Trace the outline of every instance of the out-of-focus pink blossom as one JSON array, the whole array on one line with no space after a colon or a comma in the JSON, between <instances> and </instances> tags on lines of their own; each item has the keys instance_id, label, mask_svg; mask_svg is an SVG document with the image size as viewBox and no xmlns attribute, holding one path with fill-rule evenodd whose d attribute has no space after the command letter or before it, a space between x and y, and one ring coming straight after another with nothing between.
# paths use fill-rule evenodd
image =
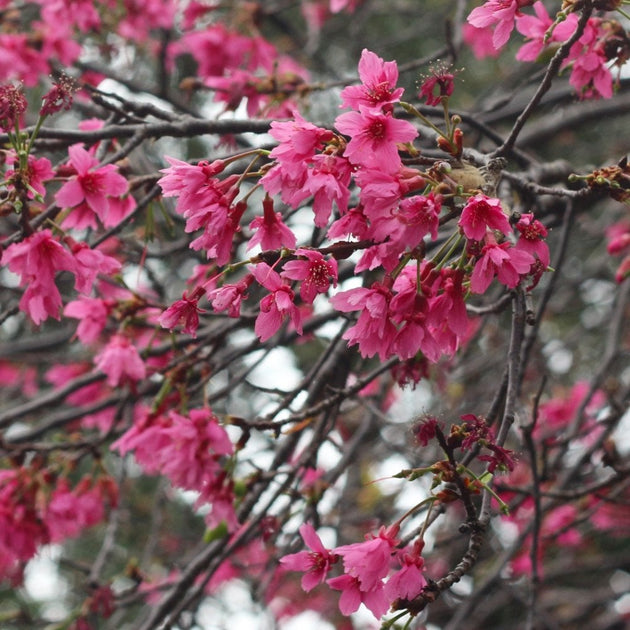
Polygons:
<instances>
[{"instance_id":1,"label":"out-of-focus pink blossom","mask_svg":"<svg viewBox=\"0 0 630 630\"><path fill-rule=\"evenodd\" d=\"M137 350L128 337L118 334L112 337L107 345L94 359L95 367L99 370L107 375L107 383L112 387L116 387L126 382L135 382L146 378L146 367Z\"/></svg>"}]
</instances>

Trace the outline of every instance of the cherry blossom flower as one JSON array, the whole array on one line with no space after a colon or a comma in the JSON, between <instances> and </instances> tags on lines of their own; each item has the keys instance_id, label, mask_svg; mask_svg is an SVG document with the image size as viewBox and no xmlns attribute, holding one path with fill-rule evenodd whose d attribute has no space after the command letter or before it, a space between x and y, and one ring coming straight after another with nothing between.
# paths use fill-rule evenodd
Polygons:
<instances>
[{"instance_id":1,"label":"cherry blossom flower","mask_svg":"<svg viewBox=\"0 0 630 630\"><path fill-rule=\"evenodd\" d=\"M512 232L509 222L502 208L500 200L495 198L490 198L480 192L468 200L462 211L459 221L459 225L462 231L467 238L481 241L485 237L488 228L497 230L506 235Z\"/></svg>"},{"instance_id":2,"label":"cherry blossom flower","mask_svg":"<svg viewBox=\"0 0 630 630\"><path fill-rule=\"evenodd\" d=\"M97 341L106 324L110 309L107 303L103 299L80 296L78 300L69 302L65 307L63 312L65 316L75 318L80 320L76 333L80 341L85 344L89 344Z\"/></svg>"},{"instance_id":3,"label":"cherry blossom flower","mask_svg":"<svg viewBox=\"0 0 630 630\"><path fill-rule=\"evenodd\" d=\"M333 589L342 591L339 602L339 608L342 614L348 616L357 610L362 602L364 603L377 619L383 616L387 611L389 607L389 602L385 593L383 582L377 584L371 589L363 589L359 579L355 576L344 574L343 575L333 578L327 580L327 584Z\"/></svg>"},{"instance_id":4,"label":"cherry blossom flower","mask_svg":"<svg viewBox=\"0 0 630 630\"><path fill-rule=\"evenodd\" d=\"M76 273L78 265L75 259L53 236L51 230L45 229L30 236L19 243L15 243L6 248L0 260L0 264L8 265L9 270L20 275L20 285L27 287L20 301L20 309L28 314L35 324L39 324L50 316L59 320L59 310L62 303L61 296L54 282L54 277L57 271L66 270Z\"/></svg>"},{"instance_id":5,"label":"cherry blossom flower","mask_svg":"<svg viewBox=\"0 0 630 630\"><path fill-rule=\"evenodd\" d=\"M406 550L402 550L397 553L397 558L402 568L390 576L385 586L385 592L389 601L394 601L398 599L404 599L411 600L418 596L427 583L422 570L424 566L424 561L421 556L421 552L424 546L424 541L416 541L411 547Z\"/></svg>"},{"instance_id":6,"label":"cherry blossom flower","mask_svg":"<svg viewBox=\"0 0 630 630\"><path fill-rule=\"evenodd\" d=\"M91 290L95 279L98 273L110 276L117 273L121 270L121 264L114 258L105 254L100 250L90 248L87 243L74 241L71 237L66 237L66 241L70 244L76 262L75 279L75 286L76 290L87 295Z\"/></svg>"},{"instance_id":7,"label":"cherry blossom flower","mask_svg":"<svg viewBox=\"0 0 630 630\"><path fill-rule=\"evenodd\" d=\"M300 168L301 163L312 158L318 150L322 148L324 144L334 138L334 133L327 129L321 128L305 120L296 110L293 115L295 120L289 121L272 121L269 134L280 143L271 152L270 157L283 164L290 173L292 168Z\"/></svg>"},{"instance_id":8,"label":"cherry blossom flower","mask_svg":"<svg viewBox=\"0 0 630 630\"><path fill-rule=\"evenodd\" d=\"M146 367L135 347L127 337L119 334L113 336L103 350L95 356L94 363L96 368L107 375L107 383L112 387L116 387L127 381L135 382L146 378Z\"/></svg>"},{"instance_id":9,"label":"cherry blossom flower","mask_svg":"<svg viewBox=\"0 0 630 630\"><path fill-rule=\"evenodd\" d=\"M419 98L425 98L427 106L438 106L443 100L448 98L453 93L454 87L454 77L453 73L449 73L445 68L434 68L430 77L424 80L421 86L419 94Z\"/></svg>"},{"instance_id":10,"label":"cherry blossom flower","mask_svg":"<svg viewBox=\"0 0 630 630\"><path fill-rule=\"evenodd\" d=\"M289 285L283 283L279 274L265 263L260 263L250 269L252 274L259 283L271 293L262 299L260 305L260 311L255 323L255 332L259 339L264 342L275 334L287 315L300 335L302 331L300 311L293 302L294 294Z\"/></svg>"},{"instance_id":11,"label":"cherry blossom flower","mask_svg":"<svg viewBox=\"0 0 630 630\"><path fill-rule=\"evenodd\" d=\"M81 144L75 144L68 148L70 163L76 172L76 176L69 179L55 195L55 201L61 208L72 208L85 201L92 211L103 220L107 215L109 204L108 198L121 196L128 191L128 181L117 172L117 167L112 164L98 167L99 162L86 151Z\"/></svg>"},{"instance_id":12,"label":"cherry blossom flower","mask_svg":"<svg viewBox=\"0 0 630 630\"><path fill-rule=\"evenodd\" d=\"M263 251L268 250L278 249L282 247L295 248L297 241L296 237L290 229L283 222L281 213L274 211L274 203L272 198L266 195L263 201L263 216L254 218L250 223L249 228L256 231L249 241L247 247L247 251L260 244Z\"/></svg>"},{"instance_id":13,"label":"cherry blossom flower","mask_svg":"<svg viewBox=\"0 0 630 630\"><path fill-rule=\"evenodd\" d=\"M14 187L12 180L20 174L26 181L28 188L27 195L29 199L34 199L35 195L45 196L46 192L44 182L54 178L54 172L50 161L45 157L37 158L29 154L27 160L27 165L25 171L17 171L10 169L6 171L5 176L9 188L13 189ZM10 151L7 156L6 161L8 165L15 165L18 161L17 157L14 151Z\"/></svg>"},{"instance_id":14,"label":"cherry blossom flower","mask_svg":"<svg viewBox=\"0 0 630 630\"><path fill-rule=\"evenodd\" d=\"M358 111L361 107L377 111L391 109L392 104L399 101L405 89L395 87L398 80L398 70L396 61L385 62L373 52L363 49L358 66L358 70L362 85L345 87L341 93L341 107L348 107Z\"/></svg>"},{"instance_id":15,"label":"cherry blossom flower","mask_svg":"<svg viewBox=\"0 0 630 630\"><path fill-rule=\"evenodd\" d=\"M489 238L487 243L483 248L481 257L476 263L471 276L471 290L475 293L484 293L495 276L501 283L510 288L514 288L519 284L522 274L527 274L535 260L533 256L527 252L515 249L509 242L498 244Z\"/></svg>"},{"instance_id":16,"label":"cherry blossom flower","mask_svg":"<svg viewBox=\"0 0 630 630\"><path fill-rule=\"evenodd\" d=\"M482 28L495 25L493 37L493 44L496 50L502 48L507 42L514 27L515 18L520 14L521 7L532 5L535 0L488 0L485 4L474 9L470 14L467 19L470 24L478 28Z\"/></svg>"},{"instance_id":17,"label":"cherry blossom flower","mask_svg":"<svg viewBox=\"0 0 630 630\"><path fill-rule=\"evenodd\" d=\"M360 354L365 357L370 357L378 354L382 361L390 355L390 350L397 331L389 316L389 303L392 297L391 291L375 281L370 288L360 287L338 293L330 299L333 308L342 312L360 311L359 319L355 325L351 327L343 334L343 338L347 339L349 347L358 343Z\"/></svg>"},{"instance_id":18,"label":"cherry blossom flower","mask_svg":"<svg viewBox=\"0 0 630 630\"><path fill-rule=\"evenodd\" d=\"M478 28L469 23L465 23L462 28L463 40L471 49L474 55L478 59L482 59L488 57L498 57L502 52L493 45L493 33L492 26Z\"/></svg>"},{"instance_id":19,"label":"cherry blossom flower","mask_svg":"<svg viewBox=\"0 0 630 630\"><path fill-rule=\"evenodd\" d=\"M311 551L303 551L293 554L286 555L279 560L284 569L291 571L299 571L304 573L301 580L302 587L305 592L309 592L319 584L325 581L328 573L338 559L338 555L325 548L313 527L309 523L305 523L298 529L302 538Z\"/></svg>"},{"instance_id":20,"label":"cherry blossom flower","mask_svg":"<svg viewBox=\"0 0 630 630\"><path fill-rule=\"evenodd\" d=\"M311 167L306 172L306 177L303 184L304 190L313 195L313 204L314 222L317 227L323 227L327 225L332 209L332 204L335 203L341 213L347 212L350 195L349 185L352 174L352 166L346 158L330 154L319 154L314 156L310 162Z\"/></svg>"},{"instance_id":21,"label":"cherry blossom flower","mask_svg":"<svg viewBox=\"0 0 630 630\"><path fill-rule=\"evenodd\" d=\"M229 317L239 317L241 304L243 300L247 298L246 292L254 279L252 275L248 274L245 278L234 284L226 284L221 287L208 291L207 297L215 311L219 312L227 310Z\"/></svg>"},{"instance_id":22,"label":"cherry blossom flower","mask_svg":"<svg viewBox=\"0 0 630 630\"><path fill-rule=\"evenodd\" d=\"M525 251L537 257L545 268L549 267L550 260L550 256L548 247L544 239L547 237L547 230L541 222L535 219L533 213L522 214L516 225L516 229L520 235L520 237L515 245L515 249Z\"/></svg>"},{"instance_id":23,"label":"cherry blossom flower","mask_svg":"<svg viewBox=\"0 0 630 630\"><path fill-rule=\"evenodd\" d=\"M312 303L317 294L326 292L330 288L332 279L333 286L336 286L337 278L337 261L333 258L326 260L322 254L318 251L301 248L295 251L295 256L304 256L306 260L297 259L285 262L281 276L294 280L301 281L300 294L303 300L308 303Z\"/></svg>"},{"instance_id":24,"label":"cherry blossom flower","mask_svg":"<svg viewBox=\"0 0 630 630\"><path fill-rule=\"evenodd\" d=\"M198 307L198 298L189 298L185 291L181 299L176 301L161 314L158 321L162 327L172 331L180 322L184 324L183 331L195 338L199 322L199 313L206 312Z\"/></svg>"},{"instance_id":25,"label":"cherry blossom flower","mask_svg":"<svg viewBox=\"0 0 630 630\"><path fill-rule=\"evenodd\" d=\"M523 61L536 61L543 49L552 43L561 43L567 40L574 32L577 24L577 15L573 13L568 14L562 22L556 24L550 36L548 36L548 31L554 22L549 15L546 8L542 2L538 1L533 6L536 15L517 15L516 22L516 29L529 40L517 52L516 59Z\"/></svg>"},{"instance_id":26,"label":"cherry blossom flower","mask_svg":"<svg viewBox=\"0 0 630 630\"><path fill-rule=\"evenodd\" d=\"M399 120L390 115L373 111L361 106L360 112L349 112L339 115L335 121L335 127L342 133L351 137L344 151L345 156L354 164L394 172L398 170L402 163L398 152L397 143L409 143L419 134L410 122L403 120Z\"/></svg>"}]
</instances>

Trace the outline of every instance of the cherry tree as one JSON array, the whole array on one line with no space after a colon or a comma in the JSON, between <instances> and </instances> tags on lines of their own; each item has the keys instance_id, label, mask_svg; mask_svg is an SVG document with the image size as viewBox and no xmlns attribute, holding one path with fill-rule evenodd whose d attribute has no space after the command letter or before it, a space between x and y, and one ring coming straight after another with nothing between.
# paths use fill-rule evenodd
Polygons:
<instances>
[{"instance_id":1,"label":"cherry tree","mask_svg":"<svg viewBox=\"0 0 630 630\"><path fill-rule=\"evenodd\" d=\"M627 162L628 80L623 76L630 49L624 0L361 1L223 2L208 0L0 0L0 123L3 146L0 239L0 619L12 627L84 630L101 628L320 627L349 628L618 628L629 618L630 514L628 311L630 167ZM46 600L35 586L45 557L55 600Z\"/></svg>"}]
</instances>

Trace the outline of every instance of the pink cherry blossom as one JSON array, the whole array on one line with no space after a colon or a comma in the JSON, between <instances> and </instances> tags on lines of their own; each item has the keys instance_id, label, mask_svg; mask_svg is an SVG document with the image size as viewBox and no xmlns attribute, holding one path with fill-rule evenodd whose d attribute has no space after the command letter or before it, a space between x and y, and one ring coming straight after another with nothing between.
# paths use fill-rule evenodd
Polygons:
<instances>
[{"instance_id":1,"label":"pink cherry blossom","mask_svg":"<svg viewBox=\"0 0 630 630\"><path fill-rule=\"evenodd\" d=\"M301 248L295 251L295 256L304 256L306 260L298 259L285 262L281 276L294 280L301 281L300 294L303 300L308 303L312 303L317 294L327 292L331 285L336 286L337 278L337 261L333 258L326 260L322 254L318 251Z\"/></svg>"},{"instance_id":2,"label":"pink cherry blossom","mask_svg":"<svg viewBox=\"0 0 630 630\"><path fill-rule=\"evenodd\" d=\"M569 13L563 21L557 24L547 39L547 33L553 22L542 2L538 1L533 6L536 16L526 15L517 15L516 22L516 29L529 40L519 50L516 55L516 59L524 61L535 61L545 47L551 43L561 43L567 40L574 32L577 24L577 14Z\"/></svg>"},{"instance_id":3,"label":"pink cherry blossom","mask_svg":"<svg viewBox=\"0 0 630 630\"><path fill-rule=\"evenodd\" d=\"M500 200L495 198L490 198L481 193L479 193L468 200L461 214L459 221L459 225L462 231L467 238L482 241L484 238L488 229L497 230L506 235L512 232L509 222L502 208Z\"/></svg>"},{"instance_id":4,"label":"pink cherry blossom","mask_svg":"<svg viewBox=\"0 0 630 630\"><path fill-rule=\"evenodd\" d=\"M128 381L134 382L146 378L146 367L135 347L127 337L120 334L117 334L112 337L107 345L94 359L95 367L99 370L107 375L107 383L112 387L116 387Z\"/></svg>"},{"instance_id":5,"label":"pink cherry blossom","mask_svg":"<svg viewBox=\"0 0 630 630\"><path fill-rule=\"evenodd\" d=\"M547 230L541 222L535 219L532 213L521 214L521 217L516 224L516 229L520 236L515 246L515 249L525 251L537 257L545 268L549 267L550 260L550 256L548 247L544 239L547 237Z\"/></svg>"},{"instance_id":6,"label":"pink cherry blossom","mask_svg":"<svg viewBox=\"0 0 630 630\"><path fill-rule=\"evenodd\" d=\"M80 320L76 333L81 342L85 344L89 344L97 341L106 325L110 309L103 299L80 296L79 299L68 303L65 307L63 312L65 316L75 318Z\"/></svg>"},{"instance_id":7,"label":"pink cherry blossom","mask_svg":"<svg viewBox=\"0 0 630 630\"><path fill-rule=\"evenodd\" d=\"M245 278L234 284L226 284L221 287L208 291L207 297L215 311L219 312L227 310L229 317L240 317L240 309L242 301L248 297L246 293L254 278L249 273Z\"/></svg>"},{"instance_id":8,"label":"pink cherry blossom","mask_svg":"<svg viewBox=\"0 0 630 630\"><path fill-rule=\"evenodd\" d=\"M385 593L384 586L382 582L377 583L372 589L366 589L362 588L359 578L346 574L327 580L327 584L333 589L342 591L339 602L339 609L343 615L349 616L359 608L362 602L374 615L378 619L386 613L389 607L389 602Z\"/></svg>"},{"instance_id":9,"label":"pink cherry blossom","mask_svg":"<svg viewBox=\"0 0 630 630\"><path fill-rule=\"evenodd\" d=\"M198 298L189 298L184 291L182 299L176 301L161 314L158 321L162 327L172 331L180 322L184 324L183 331L195 338L199 322L199 313L205 312L198 305Z\"/></svg>"},{"instance_id":10,"label":"pink cherry blossom","mask_svg":"<svg viewBox=\"0 0 630 630\"><path fill-rule=\"evenodd\" d=\"M341 107L348 107L358 111L362 107L379 111L385 109L391 109L392 104L399 101L404 89L395 87L398 80L398 70L396 61L385 62L373 52L363 49L358 66L358 71L362 84L358 86L349 86L344 88L341 93Z\"/></svg>"},{"instance_id":11,"label":"pink cherry blossom","mask_svg":"<svg viewBox=\"0 0 630 630\"><path fill-rule=\"evenodd\" d=\"M20 124L22 116L26 110L28 105L22 89L12 84L0 85L0 127L3 131L14 132L17 125Z\"/></svg>"},{"instance_id":12,"label":"pink cherry blossom","mask_svg":"<svg viewBox=\"0 0 630 630\"><path fill-rule=\"evenodd\" d=\"M405 120L399 120L390 115L374 111L361 107L360 112L349 112L339 115L335 121L335 127L342 133L351 137L345 149L344 154L354 164L394 172L398 170L402 163L398 151L397 143L408 143L417 137L418 133L411 123Z\"/></svg>"},{"instance_id":13,"label":"pink cherry blossom","mask_svg":"<svg viewBox=\"0 0 630 630\"><path fill-rule=\"evenodd\" d=\"M361 590L368 591L378 586L389 571L391 557L398 543L396 536L398 529L396 526L386 530L383 526L377 535L368 535L367 540L363 542L350 544L335 548L333 552L341 556L343 560L345 573L359 579Z\"/></svg>"},{"instance_id":14,"label":"pink cherry blossom","mask_svg":"<svg viewBox=\"0 0 630 630\"><path fill-rule=\"evenodd\" d=\"M313 157L310 163L313 166L306 171L306 176L303 186L313 197L314 224L318 227L323 227L327 225L332 209L334 202L342 214L348 210L348 201L350 197L350 191L348 187L350 183L353 167L346 158L330 154L318 154Z\"/></svg>"},{"instance_id":15,"label":"pink cherry blossom","mask_svg":"<svg viewBox=\"0 0 630 630\"><path fill-rule=\"evenodd\" d=\"M51 231L47 229L36 233L18 243L13 244L6 248L0 260L0 264L7 265L9 270L20 275L20 285L27 287L20 301L20 308L29 315L37 325L50 316L59 320L59 310L62 303L60 294L54 282L54 278L57 271L65 270L77 273L78 268L77 261L53 236Z\"/></svg>"},{"instance_id":16,"label":"pink cherry blossom","mask_svg":"<svg viewBox=\"0 0 630 630\"><path fill-rule=\"evenodd\" d=\"M92 211L103 220L107 215L109 207L108 197L118 197L126 193L128 189L128 181L117 172L117 167L112 164L99 167L99 162L78 143L68 148L70 163L76 172L76 176L69 179L60 189L55 196L56 203L63 208L72 208L85 201Z\"/></svg>"},{"instance_id":17,"label":"pink cherry blossom","mask_svg":"<svg viewBox=\"0 0 630 630\"><path fill-rule=\"evenodd\" d=\"M261 341L265 341L274 335L282 324L284 318L288 316L299 334L302 334L301 313L294 303L294 294L289 285L283 283L279 274L265 263L260 263L249 269L259 284L272 292L261 300L260 311L255 323L255 332Z\"/></svg>"},{"instance_id":18,"label":"pink cherry blossom","mask_svg":"<svg viewBox=\"0 0 630 630\"><path fill-rule=\"evenodd\" d=\"M510 288L514 288L519 284L522 274L527 274L535 260L533 256L527 252L515 249L509 242L498 244L490 238L488 243L483 248L481 257L476 263L471 276L471 290L475 293L484 293L495 276L501 283Z\"/></svg>"},{"instance_id":19,"label":"pink cherry blossom","mask_svg":"<svg viewBox=\"0 0 630 630\"><path fill-rule=\"evenodd\" d=\"M247 250L251 249L257 245L260 244L263 251L268 250L278 249L282 247L295 248L297 241L296 237L290 229L283 222L281 213L274 211L274 203L272 198L267 195L263 201L263 216L254 218L248 227L256 232L249 241L247 246Z\"/></svg>"},{"instance_id":20,"label":"pink cherry blossom","mask_svg":"<svg viewBox=\"0 0 630 630\"><path fill-rule=\"evenodd\" d=\"M114 258L97 249L90 248L88 244L84 242L78 242L67 236L66 241L71 245L73 254L76 262L75 281L75 286L76 290L87 295L91 290L96 276L100 273L107 276L113 275L117 273L121 270L121 264Z\"/></svg>"},{"instance_id":21,"label":"pink cherry blossom","mask_svg":"<svg viewBox=\"0 0 630 630\"><path fill-rule=\"evenodd\" d=\"M417 541L409 548L402 550L397 553L397 558L401 565L401 569L394 573L388 580L385 586L385 592L389 601L394 601L397 599L406 599L410 600L419 595L422 590L427 583L422 570L424 566L424 561L420 554L424 545L423 541Z\"/></svg>"},{"instance_id":22,"label":"pink cherry blossom","mask_svg":"<svg viewBox=\"0 0 630 630\"><path fill-rule=\"evenodd\" d=\"M332 297L330 301L334 309L344 312L360 311L359 319L355 325L351 327L344 333L343 338L347 339L350 346L358 344L361 355L365 357L370 357L378 354L381 360L385 360L391 354L391 347L397 332L395 327L389 316L389 303L392 297L391 291L382 285L375 282L370 288L360 287L341 292Z\"/></svg>"},{"instance_id":23,"label":"pink cherry blossom","mask_svg":"<svg viewBox=\"0 0 630 630\"><path fill-rule=\"evenodd\" d=\"M467 18L469 23L478 28L482 28L495 25L493 37L493 44L496 50L502 48L507 42L514 27L514 22L516 18L520 13L520 8L533 4L535 0L488 0L485 4L474 9Z\"/></svg>"},{"instance_id":24,"label":"pink cherry blossom","mask_svg":"<svg viewBox=\"0 0 630 630\"><path fill-rule=\"evenodd\" d=\"M27 160L27 166L25 170L22 174L26 178L26 182L29 188L27 195L29 199L34 199L35 195L45 196L46 192L44 182L54 178L54 172L50 161L45 157L37 158L29 154ZM16 176L16 170L10 169L5 172L5 177L8 183L8 187L12 189L14 187L11 182L12 178ZM14 151L8 153L6 161L10 165L15 165L17 161L17 157Z\"/></svg>"},{"instance_id":25,"label":"pink cherry blossom","mask_svg":"<svg viewBox=\"0 0 630 630\"><path fill-rule=\"evenodd\" d=\"M292 164L296 168L305 160L310 160L323 145L334 138L334 133L327 129L321 128L305 120L296 110L293 121L275 121L271 123L270 135L281 144L272 150L270 156L286 167L290 172Z\"/></svg>"},{"instance_id":26,"label":"pink cherry blossom","mask_svg":"<svg viewBox=\"0 0 630 630\"><path fill-rule=\"evenodd\" d=\"M493 33L492 26L478 28L469 23L465 23L462 28L463 40L471 49L474 55L478 59L483 59L487 57L498 57L501 53L500 49L496 49L493 43Z\"/></svg>"},{"instance_id":27,"label":"pink cherry blossom","mask_svg":"<svg viewBox=\"0 0 630 630\"><path fill-rule=\"evenodd\" d=\"M325 548L313 527L305 522L299 529L300 534L311 551L303 551L281 557L280 562L285 569L291 571L299 571L304 573L301 580L301 584L304 591L309 592L319 584L325 581L328 573L339 558L336 554Z\"/></svg>"}]
</instances>

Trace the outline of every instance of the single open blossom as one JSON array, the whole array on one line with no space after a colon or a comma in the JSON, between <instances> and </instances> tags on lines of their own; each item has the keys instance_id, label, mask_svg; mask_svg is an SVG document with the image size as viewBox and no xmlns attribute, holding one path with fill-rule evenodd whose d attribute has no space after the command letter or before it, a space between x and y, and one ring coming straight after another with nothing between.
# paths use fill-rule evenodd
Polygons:
<instances>
[{"instance_id":1,"label":"single open blossom","mask_svg":"<svg viewBox=\"0 0 630 630\"><path fill-rule=\"evenodd\" d=\"M389 571L391 557L399 541L397 539L398 527L387 528L382 527L377 535L368 535L366 541L337 547L332 551L342 557L345 573L359 579L361 590L368 591L376 588L387 575Z\"/></svg>"},{"instance_id":2,"label":"single open blossom","mask_svg":"<svg viewBox=\"0 0 630 630\"><path fill-rule=\"evenodd\" d=\"M135 382L146 378L146 367L135 347L127 337L117 334L112 337L107 345L94 359L95 367L99 370L107 375L107 383L112 387L116 387L127 381Z\"/></svg>"},{"instance_id":3,"label":"single open blossom","mask_svg":"<svg viewBox=\"0 0 630 630\"><path fill-rule=\"evenodd\" d=\"M289 279L301 281L300 294L303 300L308 303L312 303L317 294L327 292L331 285L336 286L337 278L337 261L333 258L326 260L322 254L318 251L301 248L295 251L295 256L303 256L307 260L299 259L289 261L285 264L281 275Z\"/></svg>"},{"instance_id":4,"label":"single open blossom","mask_svg":"<svg viewBox=\"0 0 630 630\"><path fill-rule=\"evenodd\" d=\"M325 581L328 573L339 558L336 554L325 548L318 535L310 524L304 523L299 529L300 534L311 551L301 551L297 553L287 555L280 559L280 563L286 570L303 572L301 584L304 591L309 592L319 584Z\"/></svg>"},{"instance_id":5,"label":"single open blossom","mask_svg":"<svg viewBox=\"0 0 630 630\"><path fill-rule=\"evenodd\" d=\"M337 577L328 579L327 584L333 589L342 591L339 602L339 609L343 615L349 616L359 608L362 602L378 620L387 612L389 606L389 602L385 592L384 585L382 581L378 583L371 589L363 589L358 577L344 574Z\"/></svg>"},{"instance_id":6,"label":"single open blossom","mask_svg":"<svg viewBox=\"0 0 630 630\"><path fill-rule=\"evenodd\" d=\"M394 103L399 101L404 91L404 88L395 88L398 80L398 70L396 61L386 62L371 51L363 49L358 66L358 71L362 84L358 86L349 86L344 88L341 93L341 107L348 107L358 111L362 107L379 111L389 107Z\"/></svg>"},{"instance_id":7,"label":"single open blossom","mask_svg":"<svg viewBox=\"0 0 630 630\"><path fill-rule=\"evenodd\" d=\"M527 252L515 249L509 242L498 244L489 238L487 243L483 248L481 257L476 263L471 276L471 290L475 293L484 293L495 276L501 283L510 288L514 288L518 285L523 274L527 274L535 260L533 256Z\"/></svg>"},{"instance_id":8,"label":"single open blossom","mask_svg":"<svg viewBox=\"0 0 630 630\"><path fill-rule=\"evenodd\" d=\"M398 150L397 143L410 143L419 133L409 121L397 119L387 114L361 107L359 112L349 112L339 115L335 121L335 127L342 133L351 137L344 151L344 155L354 164L393 172L398 171L402 163Z\"/></svg>"},{"instance_id":9,"label":"single open blossom","mask_svg":"<svg viewBox=\"0 0 630 630\"><path fill-rule=\"evenodd\" d=\"M162 327L172 331L180 322L184 324L183 331L196 337L196 332L199 325L199 314L204 312L198 305L198 298L189 298L185 291L181 299L176 301L161 314L158 321Z\"/></svg>"},{"instance_id":10,"label":"single open blossom","mask_svg":"<svg viewBox=\"0 0 630 630\"><path fill-rule=\"evenodd\" d=\"M253 276L248 274L245 278L234 284L226 284L218 288L213 289L207 292L207 298L211 303L214 310L218 312L227 310L229 317L240 317L240 309L242 301L248 297L246 292L253 281Z\"/></svg>"},{"instance_id":11,"label":"single open blossom","mask_svg":"<svg viewBox=\"0 0 630 630\"><path fill-rule=\"evenodd\" d=\"M534 3L533 8L536 15L518 15L516 19L516 29L529 40L517 52L516 59L523 61L536 61L543 50L547 45L562 43L568 39L575 30L578 20L576 13L569 13L564 20L555 25L549 37L548 32L554 23L543 3L539 1Z\"/></svg>"},{"instance_id":12,"label":"single open blossom","mask_svg":"<svg viewBox=\"0 0 630 630\"><path fill-rule=\"evenodd\" d=\"M389 601L394 601L398 599L402 599L411 600L419 594L427 583L423 573L424 561L421 556L421 552L424 546L424 542L420 540L415 542L410 548L397 552L397 558L401 566L400 570L390 576L385 586L385 592Z\"/></svg>"},{"instance_id":13,"label":"single open blossom","mask_svg":"<svg viewBox=\"0 0 630 630\"><path fill-rule=\"evenodd\" d=\"M462 211L459 221L459 225L462 231L467 238L480 241L484 239L488 229L497 230L506 235L512 232L509 222L502 208L500 200L495 198L490 198L481 193L479 193L468 200Z\"/></svg>"},{"instance_id":14,"label":"single open blossom","mask_svg":"<svg viewBox=\"0 0 630 630\"><path fill-rule=\"evenodd\" d=\"M334 133L327 129L321 128L307 121L296 111L292 121L272 121L269 134L280 143L271 152L270 157L275 159L278 163L282 164L289 173L294 169L301 170L302 161L311 159L324 144L334 138Z\"/></svg>"},{"instance_id":15,"label":"single open blossom","mask_svg":"<svg viewBox=\"0 0 630 630\"><path fill-rule=\"evenodd\" d=\"M70 163L76 172L60 189L55 196L56 203L63 208L72 208L84 201L103 221L107 215L109 207L109 197L118 197L124 195L128 190L128 181L117 172L117 167L112 164L99 167L99 162L80 144L75 144L68 148Z\"/></svg>"},{"instance_id":16,"label":"single open blossom","mask_svg":"<svg viewBox=\"0 0 630 630\"><path fill-rule=\"evenodd\" d=\"M374 283L371 288L359 287L338 293L331 298L330 302L335 309L344 312L360 311L359 319L355 325L351 327L344 333L343 338L347 339L350 346L358 344L361 355L365 357L371 357L378 353L381 360L385 360L390 355L391 347L397 331L389 315L389 303L392 297L391 291L379 283Z\"/></svg>"},{"instance_id":17,"label":"single open blossom","mask_svg":"<svg viewBox=\"0 0 630 630\"><path fill-rule=\"evenodd\" d=\"M85 344L89 344L96 341L105 327L110 310L106 302L103 299L80 296L78 300L69 302L65 307L63 312L65 316L75 318L79 320L76 334L80 341Z\"/></svg>"},{"instance_id":18,"label":"single open blossom","mask_svg":"<svg viewBox=\"0 0 630 630\"><path fill-rule=\"evenodd\" d=\"M297 240L295 235L283 222L281 213L274 211L274 206L273 199L267 195L263 201L263 216L254 218L248 227L256 232L249 241L247 246L247 250L251 249L257 245L260 244L263 251L277 249L282 247L295 248Z\"/></svg>"},{"instance_id":19,"label":"single open blossom","mask_svg":"<svg viewBox=\"0 0 630 630\"><path fill-rule=\"evenodd\" d=\"M522 216L516 224L516 229L520 236L515 246L515 249L525 251L537 257L545 268L549 267L550 261L550 256L548 247L545 241L547 234L547 228L530 213L520 215Z\"/></svg>"},{"instance_id":20,"label":"single open blossom","mask_svg":"<svg viewBox=\"0 0 630 630\"><path fill-rule=\"evenodd\" d=\"M299 334L302 334L301 317L300 311L294 303L294 294L289 285L283 283L279 274L265 263L260 263L251 268L251 273L260 284L271 292L260 301L260 311L255 323L255 332L261 341L265 341L274 335L280 327L285 317L289 317Z\"/></svg>"}]
</instances>

